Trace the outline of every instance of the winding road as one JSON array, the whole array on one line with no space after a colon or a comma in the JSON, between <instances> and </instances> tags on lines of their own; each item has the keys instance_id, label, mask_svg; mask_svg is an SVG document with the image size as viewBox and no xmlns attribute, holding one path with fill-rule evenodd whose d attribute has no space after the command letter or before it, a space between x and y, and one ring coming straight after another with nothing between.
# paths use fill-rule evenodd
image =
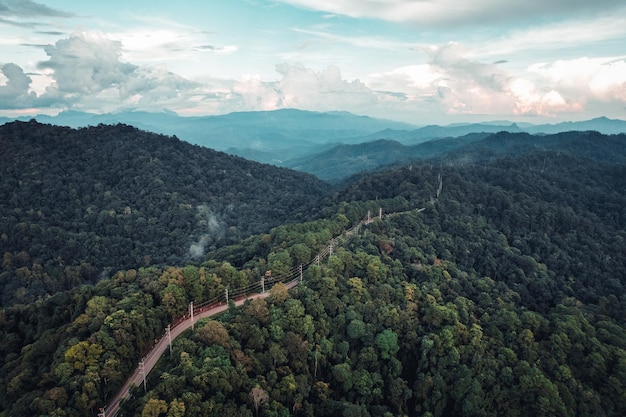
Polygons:
<instances>
[{"instance_id":1,"label":"winding road","mask_svg":"<svg viewBox=\"0 0 626 417\"><path fill-rule=\"evenodd\" d=\"M102 409L98 416L107 417L114 417L119 415L121 401L129 397L131 387L138 386L142 384L145 378L156 365L161 356L165 353L169 346L170 338L173 340L190 328L196 321L216 315L228 310L228 303L223 301L214 304L196 309L194 311L193 317L188 314L174 326L170 330L170 337L164 335L153 347L143 359L133 373L126 381L122 387L103 410ZM269 296L271 292L267 291L268 292L251 294L234 301L236 307L242 306L246 301L265 298ZM297 278L285 284L289 290L294 287L301 281Z\"/></svg>"},{"instance_id":2,"label":"winding road","mask_svg":"<svg viewBox=\"0 0 626 417\"><path fill-rule=\"evenodd\" d=\"M109 402L106 407L100 410L99 417L115 417L119 414L121 402L129 396L129 392L132 387L141 385L147 376L168 348L169 343L193 326L196 321L216 315L228 310L228 292L224 299L209 301L190 309L194 314L188 314L176 321L170 326L169 335L166 333L143 358L139 365L117 393ZM254 283L247 287L233 290L230 297L234 302L236 307L243 305L246 301L269 297L270 291L264 291L279 282L283 282L289 290L293 288L303 279L303 271L313 264L333 253L333 248L344 243L352 236L357 233L361 227L383 217L381 209L379 216L371 218L369 211L366 219L331 240L328 246L318 254L315 258L305 265L301 265L288 273L268 280ZM399 214L408 213L415 210L385 214L385 217ZM416 211L422 212L423 208Z\"/></svg>"}]
</instances>

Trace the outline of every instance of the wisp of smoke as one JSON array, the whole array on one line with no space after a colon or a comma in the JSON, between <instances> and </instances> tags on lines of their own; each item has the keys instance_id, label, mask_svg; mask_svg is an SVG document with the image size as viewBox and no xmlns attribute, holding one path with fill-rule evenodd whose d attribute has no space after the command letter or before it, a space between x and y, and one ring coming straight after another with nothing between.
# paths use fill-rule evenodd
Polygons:
<instances>
[{"instance_id":1,"label":"wisp of smoke","mask_svg":"<svg viewBox=\"0 0 626 417\"><path fill-rule=\"evenodd\" d=\"M209 237L208 235L202 235L198 241L191 244L189 250L189 256L192 258L199 258L203 256L204 255L207 243L208 243Z\"/></svg>"},{"instance_id":2,"label":"wisp of smoke","mask_svg":"<svg viewBox=\"0 0 626 417\"><path fill-rule=\"evenodd\" d=\"M203 204L196 207L197 230L203 232L198 240L190 245L189 252L189 257L195 259L203 256L205 252L207 244L215 237L221 235L224 231L225 227L213 213L209 207L205 204Z\"/></svg>"}]
</instances>

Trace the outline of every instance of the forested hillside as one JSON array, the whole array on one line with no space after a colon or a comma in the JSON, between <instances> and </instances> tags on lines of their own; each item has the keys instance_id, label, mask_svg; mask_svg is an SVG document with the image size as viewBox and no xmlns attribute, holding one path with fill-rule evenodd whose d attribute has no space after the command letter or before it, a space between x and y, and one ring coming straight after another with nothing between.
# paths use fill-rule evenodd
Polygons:
<instances>
[{"instance_id":1,"label":"forested hillside","mask_svg":"<svg viewBox=\"0 0 626 417\"><path fill-rule=\"evenodd\" d=\"M604 135L594 131L572 132L559 133L548 135L531 135L527 133L514 133L504 131L496 133L473 133L458 137L449 137L436 139L410 146L391 140L381 140L353 145L339 145L315 155L285 161L284 166L310 173L324 180L338 182L349 176L357 174L367 170L371 171L385 169L393 165L398 165L420 160L443 159L459 164L478 163L505 156L517 156L542 150L553 150L570 155L617 163L626 161L626 157L623 153L625 139L624 134L614 135Z\"/></svg>"},{"instance_id":2,"label":"forested hillside","mask_svg":"<svg viewBox=\"0 0 626 417\"><path fill-rule=\"evenodd\" d=\"M352 145L338 145L317 154L289 160L285 162L284 166L312 174L323 180L334 182L339 182L348 177L367 171L387 169L391 166L420 160L431 159L446 155L455 150L466 147L491 135L487 133L474 133L459 137L454 137L432 140L412 146L404 145L394 140L383 139Z\"/></svg>"},{"instance_id":3,"label":"forested hillside","mask_svg":"<svg viewBox=\"0 0 626 417\"><path fill-rule=\"evenodd\" d=\"M139 386L122 406L122 415L135 416L442 416L626 416L626 181L624 136L606 137L591 134L567 138L568 147L538 148L517 142L510 146L511 137L503 134L470 148L443 157L366 175L318 201L317 220L288 223L223 245L212 245L205 256L192 264L146 265L106 274L94 285L75 286L28 304L5 306L0 312L0 408L6 416L96 416L99 407L107 403L170 322L186 313L189 303L209 300L221 294L309 264L301 284L289 292L279 285L272 287L270 296L196 324L195 329L180 336L147 379L147 393ZM372 220L347 237L344 232L369 216ZM332 254L318 263L314 256L332 244Z\"/></svg>"},{"instance_id":4,"label":"forested hillside","mask_svg":"<svg viewBox=\"0 0 626 417\"><path fill-rule=\"evenodd\" d=\"M0 253L3 257L0 281L2 288L1 305L30 302L39 297L95 280L111 271L157 265L179 265L202 256L205 250L218 242L233 242L252 233L264 232L277 225L300 220L309 215L305 210L325 192L325 184L309 175L252 162L181 141L176 138L152 134L124 125L91 127L78 130L36 123L15 122L0 126Z\"/></svg>"}]
</instances>

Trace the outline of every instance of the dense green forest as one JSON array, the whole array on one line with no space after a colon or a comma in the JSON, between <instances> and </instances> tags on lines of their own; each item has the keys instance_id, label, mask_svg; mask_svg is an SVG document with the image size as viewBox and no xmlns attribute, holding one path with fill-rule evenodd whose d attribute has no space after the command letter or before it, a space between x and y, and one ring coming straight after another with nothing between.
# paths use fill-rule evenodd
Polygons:
<instances>
[{"instance_id":1,"label":"dense green forest","mask_svg":"<svg viewBox=\"0 0 626 417\"><path fill-rule=\"evenodd\" d=\"M626 185L624 137L574 133L568 138L572 145L564 149L529 148L504 133L444 157L364 175L325 195L318 193L317 219L271 226L225 244L211 244L203 259L113 269L92 285L81 282L29 303L14 302L0 309L0 356L5 358L0 371L0 416L92 416L116 391L171 321L184 314L190 301L208 300L230 288L240 288L271 273L276 275L310 261L332 241L370 214L375 219L345 239L336 239L332 255L306 269L303 282L289 293L278 284L267 297L203 322L174 341L172 355L166 353L147 381L147 395L140 386L122 407L122 415L133 416L527 416L626 416Z\"/></svg>"},{"instance_id":2,"label":"dense green forest","mask_svg":"<svg viewBox=\"0 0 626 417\"><path fill-rule=\"evenodd\" d=\"M236 241L253 233L259 233L286 222L300 221L310 215L306 210L326 191L326 185L312 176L249 161L190 144L171 137L152 134L124 125L91 127L77 130L33 122L8 123L0 127L0 142L3 150L0 154L0 252L3 256L0 283L2 290L0 305L31 302L40 297L95 281L110 271L156 265L180 265L200 257L213 245Z\"/></svg>"}]
</instances>

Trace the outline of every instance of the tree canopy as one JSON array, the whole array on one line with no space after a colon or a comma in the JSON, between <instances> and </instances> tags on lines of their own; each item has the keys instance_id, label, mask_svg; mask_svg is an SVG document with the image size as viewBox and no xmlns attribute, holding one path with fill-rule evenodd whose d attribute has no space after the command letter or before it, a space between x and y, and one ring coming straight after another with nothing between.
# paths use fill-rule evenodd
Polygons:
<instances>
[{"instance_id":1,"label":"tree canopy","mask_svg":"<svg viewBox=\"0 0 626 417\"><path fill-rule=\"evenodd\" d=\"M3 257L0 272L2 291L0 305L31 302L37 298L88 283L121 269L126 270L155 265L182 265L187 262L201 261L206 251L226 243L233 243L253 233L263 233L280 224L302 220L312 215L312 203L325 193L325 184L310 175L249 161L184 142L176 138L153 134L125 125L102 125L80 129L73 129L30 122L15 122L0 126L0 140L3 150L0 154L0 253Z\"/></svg>"}]
</instances>

